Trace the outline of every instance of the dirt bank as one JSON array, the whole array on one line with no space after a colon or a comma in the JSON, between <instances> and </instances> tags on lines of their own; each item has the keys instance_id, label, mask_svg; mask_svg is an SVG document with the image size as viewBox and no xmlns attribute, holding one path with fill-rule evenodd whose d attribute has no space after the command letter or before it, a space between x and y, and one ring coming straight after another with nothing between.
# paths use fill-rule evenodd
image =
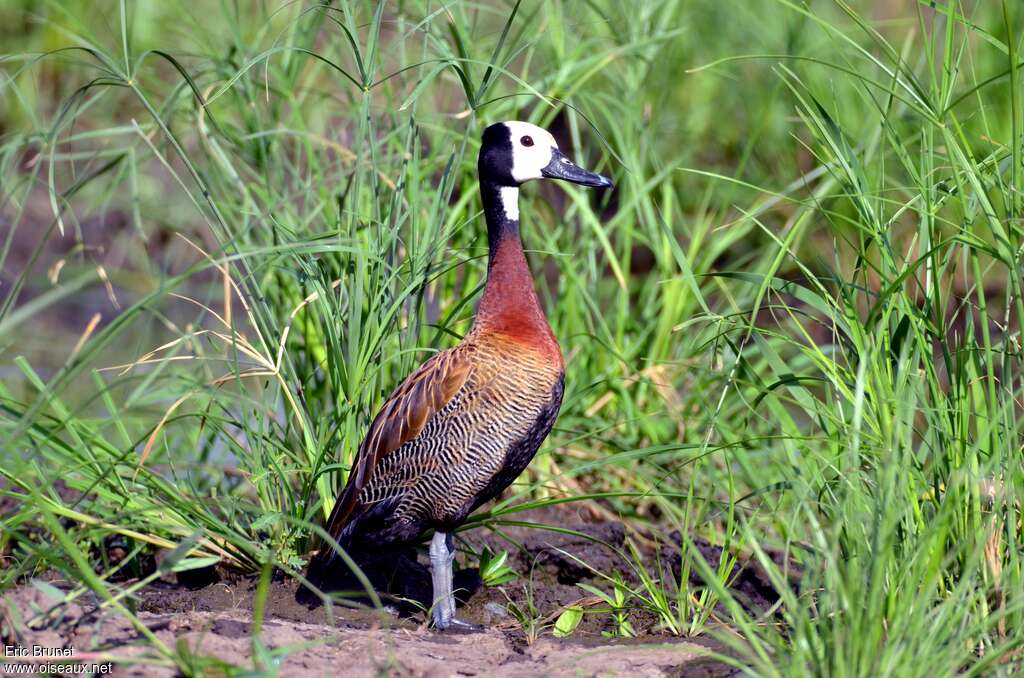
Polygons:
<instances>
[{"instance_id":1,"label":"dirt bank","mask_svg":"<svg viewBox=\"0 0 1024 678\"><path fill-rule=\"evenodd\" d=\"M281 676L374 676L385 675L436 676L574 676L619 675L642 676L729 676L734 672L707 657L707 643L652 637L637 639L557 639L547 634L528 645L520 632L496 626L479 633L437 633L415 623L367 611L341 610L334 625L293 619L305 608L294 607L294 596L282 588L272 593L260 636L270 661L276 661ZM237 666L259 668L253 659L252 586L221 583L195 591L146 591L138 618L161 642L200 664L200 657L215 658ZM4 644L74 648L75 656L83 659L115 657L114 675L153 678L178 675L175 669L142 663L152 655L141 632L119 615L94 611L94 605L68 605L58 619L38 628L5 633ZM51 606L54 600L27 585L5 596L5 604L17 607L23 617ZM217 666L206 663L206 672L218 675ZM165 612L147 611L153 607L179 609Z\"/></svg>"},{"instance_id":2,"label":"dirt bank","mask_svg":"<svg viewBox=\"0 0 1024 678\"><path fill-rule=\"evenodd\" d=\"M717 646L705 637L686 640L664 634L652 613L636 608L627 617L638 638L616 639L611 614L577 584L609 588L599 573L622 572L629 581L629 565L618 553L626 541L623 525L564 514L531 514L530 521L558 524L580 534L566 534L514 525L503 527L501 535L479 529L462 535L463 549L509 550L509 564L523 576L501 587L481 587L459 610L459 617L486 626L480 633L436 633L425 626L423 613L401 616L372 610L322 606L297 597L298 583L287 579L274 581L265 603L265 620L259 634L270 661L279 662L280 676L331 675L364 676L385 674L423 676L472 675L531 676L541 675L730 676L736 672L706 655ZM200 587L161 582L138 592L132 601L140 619L164 644L190 656L214 657L234 665L260 668L253 658L255 579L226 576ZM19 614L4 614L4 643L74 648L77 653L102 652L121 659L114 675L159 676L176 674L173 669L139 664L149 645L140 630L109 610L97 610L96 601L85 596L33 629L14 623L54 605L41 590L25 585L6 595L4 603ZM747 568L734 580L738 592L753 605L769 606L775 599L755 568ZM570 638L555 638L551 631L555 617L569 605L579 605L588 612ZM678 547L647 552L646 556L662 559L666 573L678 570ZM535 611L535 634L525 630L509 610L511 604ZM714 567L718 554L712 546L701 546Z\"/></svg>"}]
</instances>

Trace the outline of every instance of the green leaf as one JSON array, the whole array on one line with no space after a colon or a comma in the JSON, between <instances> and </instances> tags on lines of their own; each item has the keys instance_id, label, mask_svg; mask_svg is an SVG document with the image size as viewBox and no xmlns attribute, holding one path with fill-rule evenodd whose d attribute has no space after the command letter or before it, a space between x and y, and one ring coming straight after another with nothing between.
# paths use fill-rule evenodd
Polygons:
<instances>
[{"instance_id":1,"label":"green leaf","mask_svg":"<svg viewBox=\"0 0 1024 678\"><path fill-rule=\"evenodd\" d=\"M555 623L553 634L557 637L567 637L576 629L582 620L583 616L583 611L581 607L573 605L567 608L561 613Z\"/></svg>"},{"instance_id":2,"label":"green leaf","mask_svg":"<svg viewBox=\"0 0 1024 678\"><path fill-rule=\"evenodd\" d=\"M65 600L67 594L49 583L38 579L31 579L31 586L41 592L56 603L58 603Z\"/></svg>"},{"instance_id":3,"label":"green leaf","mask_svg":"<svg viewBox=\"0 0 1024 678\"><path fill-rule=\"evenodd\" d=\"M583 590L599 598L610 606L617 607L615 600L612 596L591 585L582 583L577 583L577 586Z\"/></svg>"},{"instance_id":4,"label":"green leaf","mask_svg":"<svg viewBox=\"0 0 1024 678\"><path fill-rule=\"evenodd\" d=\"M161 573L165 573L181 571L179 567L183 562L194 560L203 560L187 558L188 554L194 549L202 535L202 531L200 530L195 532L185 539L164 557L160 563L158 568ZM196 569L193 567L186 567L183 569Z\"/></svg>"},{"instance_id":5,"label":"green leaf","mask_svg":"<svg viewBox=\"0 0 1024 678\"><path fill-rule=\"evenodd\" d=\"M220 562L219 556L208 556L206 557L190 557L184 558L172 564L167 570L171 572L181 572L200 569L213 566Z\"/></svg>"},{"instance_id":6,"label":"green leaf","mask_svg":"<svg viewBox=\"0 0 1024 678\"><path fill-rule=\"evenodd\" d=\"M508 555L507 551L503 551L499 554L495 556L490 550L485 548L482 553L480 559L480 575L486 586L498 586L509 582L516 578L517 572L511 568L505 565Z\"/></svg>"}]
</instances>

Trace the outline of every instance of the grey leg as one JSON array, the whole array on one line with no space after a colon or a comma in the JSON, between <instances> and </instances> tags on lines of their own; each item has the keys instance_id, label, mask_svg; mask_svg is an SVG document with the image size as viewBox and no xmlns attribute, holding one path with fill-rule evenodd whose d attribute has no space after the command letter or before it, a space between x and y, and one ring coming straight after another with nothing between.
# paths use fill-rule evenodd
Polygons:
<instances>
[{"instance_id":1,"label":"grey leg","mask_svg":"<svg viewBox=\"0 0 1024 678\"><path fill-rule=\"evenodd\" d=\"M449 627L454 617L454 600L452 590L452 561L455 555L448 547L449 534L436 531L429 546L429 551L432 573L433 595L433 617L435 629L443 630Z\"/></svg>"},{"instance_id":2,"label":"grey leg","mask_svg":"<svg viewBox=\"0 0 1024 678\"><path fill-rule=\"evenodd\" d=\"M455 554L453 538L450 533L435 532L429 547L432 574L433 592L433 619L435 628L442 630L450 628L457 628L465 630L483 630L480 626L464 622L455 617L455 601L453 593L453 571L452 567Z\"/></svg>"}]
</instances>

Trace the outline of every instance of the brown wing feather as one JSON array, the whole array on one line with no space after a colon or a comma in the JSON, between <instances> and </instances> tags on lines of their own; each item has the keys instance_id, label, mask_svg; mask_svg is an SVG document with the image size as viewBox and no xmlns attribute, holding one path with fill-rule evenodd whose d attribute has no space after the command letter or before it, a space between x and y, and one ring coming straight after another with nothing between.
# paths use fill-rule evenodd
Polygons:
<instances>
[{"instance_id":1,"label":"brown wing feather","mask_svg":"<svg viewBox=\"0 0 1024 678\"><path fill-rule=\"evenodd\" d=\"M471 362L465 355L464 345L435 355L405 380L387 400L371 424L367 434L357 453L347 484L338 499L327 523L327 531L336 539L358 507L358 496L372 475L374 469L383 458L417 436L433 414L445 406L465 383L470 372Z\"/></svg>"}]
</instances>

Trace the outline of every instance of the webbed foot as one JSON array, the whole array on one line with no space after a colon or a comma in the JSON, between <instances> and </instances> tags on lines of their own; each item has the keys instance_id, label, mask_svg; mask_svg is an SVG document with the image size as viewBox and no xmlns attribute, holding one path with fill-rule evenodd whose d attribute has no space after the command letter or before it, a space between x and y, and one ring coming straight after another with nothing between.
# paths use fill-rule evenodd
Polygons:
<instances>
[{"instance_id":1,"label":"webbed foot","mask_svg":"<svg viewBox=\"0 0 1024 678\"><path fill-rule=\"evenodd\" d=\"M436 630L440 631L462 633L478 633L486 630L485 626L464 621L452 616L443 615L441 611L435 610L433 617L433 626Z\"/></svg>"}]
</instances>

